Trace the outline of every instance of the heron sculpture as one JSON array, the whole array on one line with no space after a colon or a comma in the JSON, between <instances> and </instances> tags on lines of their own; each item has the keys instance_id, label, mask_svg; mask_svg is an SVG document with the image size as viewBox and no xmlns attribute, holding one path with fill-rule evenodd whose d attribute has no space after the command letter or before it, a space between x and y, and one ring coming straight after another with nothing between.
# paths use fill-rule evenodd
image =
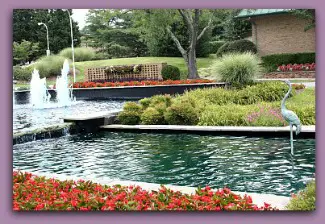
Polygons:
<instances>
[{"instance_id":1,"label":"heron sculpture","mask_svg":"<svg viewBox=\"0 0 325 224\"><path fill-rule=\"evenodd\" d=\"M294 154L293 149L293 126L297 127L296 128L296 135L298 135L300 133L301 129L301 124L300 120L296 114L293 111L289 110L285 107L285 103L290 94L292 90L291 82L288 80L283 81L289 86L289 90L288 91L282 100L281 105L281 113L284 119L289 123L290 127L290 138L291 148L291 152L292 156Z\"/></svg>"}]
</instances>

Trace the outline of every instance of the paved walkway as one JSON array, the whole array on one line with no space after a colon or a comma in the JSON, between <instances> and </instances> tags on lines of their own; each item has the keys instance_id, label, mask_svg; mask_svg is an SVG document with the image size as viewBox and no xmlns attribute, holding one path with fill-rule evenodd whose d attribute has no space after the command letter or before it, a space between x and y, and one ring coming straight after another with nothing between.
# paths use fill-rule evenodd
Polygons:
<instances>
[{"instance_id":1,"label":"paved walkway","mask_svg":"<svg viewBox=\"0 0 325 224\"><path fill-rule=\"evenodd\" d=\"M54 178L62 181L67 180L72 180L77 181L81 179L86 181L90 181L104 185L112 186L118 184L124 186L136 185L141 187L143 189L149 191L155 190L156 192L160 188L160 184L149 183L143 182L128 181L114 180L106 178L96 178L89 176L86 178L81 178L73 176L69 176L60 174L53 174L37 172L30 172L38 176L43 176L47 178ZM270 194L263 194L244 192L239 192L233 191L233 193L243 196L246 194L252 197L253 203L260 207L260 206L264 206L264 202L271 204L272 207L275 207L280 210L286 210L285 207L288 203L290 201L290 197L281 196ZM166 187L175 191L179 191L183 193L190 194L194 194L196 189L196 188L192 187L182 186L169 185L165 185Z\"/></svg>"}]
</instances>

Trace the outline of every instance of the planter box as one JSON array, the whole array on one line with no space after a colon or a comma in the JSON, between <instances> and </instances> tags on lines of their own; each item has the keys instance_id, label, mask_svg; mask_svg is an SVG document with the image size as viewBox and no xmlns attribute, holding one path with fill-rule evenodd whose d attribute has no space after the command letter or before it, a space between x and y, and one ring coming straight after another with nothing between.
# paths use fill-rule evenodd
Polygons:
<instances>
[{"instance_id":1,"label":"planter box","mask_svg":"<svg viewBox=\"0 0 325 224\"><path fill-rule=\"evenodd\" d=\"M219 87L223 88L228 85L225 83L206 83L202 84L188 84L170 85L148 86L138 86L116 87L110 87L88 88L73 88L73 94L77 100L138 100L144 98L162 94L171 94L169 95L181 94L188 90L192 90L200 88ZM24 102L28 101L29 97L29 91L14 91L16 102ZM48 91L51 95L51 99L55 99L56 95L56 91L51 89Z\"/></svg>"},{"instance_id":2,"label":"planter box","mask_svg":"<svg viewBox=\"0 0 325 224\"><path fill-rule=\"evenodd\" d=\"M289 72L275 72L264 74L263 78L270 78L274 79L281 78L315 78L315 71L291 71Z\"/></svg>"}]
</instances>

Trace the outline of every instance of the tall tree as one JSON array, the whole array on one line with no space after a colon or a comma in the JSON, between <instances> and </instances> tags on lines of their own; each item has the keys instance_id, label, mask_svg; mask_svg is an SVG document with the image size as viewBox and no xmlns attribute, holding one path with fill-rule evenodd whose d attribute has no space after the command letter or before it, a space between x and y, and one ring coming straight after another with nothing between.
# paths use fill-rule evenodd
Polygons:
<instances>
[{"instance_id":1,"label":"tall tree","mask_svg":"<svg viewBox=\"0 0 325 224\"><path fill-rule=\"evenodd\" d=\"M188 79L194 79L199 78L197 70L196 55L196 48L199 41L210 27L211 28L213 20L213 13L207 10L195 9L194 10L188 9L180 9L176 10L170 9L150 9L146 10L138 10L138 27L142 27L141 31L148 44L154 46L159 44L159 36L169 35L173 41L182 56L183 57L188 69ZM175 32L175 27L181 23L186 26L186 36L178 36ZM201 29L199 28L200 22L204 17L209 17L205 22L205 26Z\"/></svg>"},{"instance_id":2,"label":"tall tree","mask_svg":"<svg viewBox=\"0 0 325 224\"><path fill-rule=\"evenodd\" d=\"M141 40L139 35L136 30L132 28L133 23L132 16L133 18L132 10L124 9L119 10L115 9L103 9L99 10L90 10L87 16L87 21L88 25L84 29L85 35L90 43L92 43L92 46L109 55L113 57L129 57L142 56L146 54L146 47L145 43Z\"/></svg>"},{"instance_id":3,"label":"tall tree","mask_svg":"<svg viewBox=\"0 0 325 224\"><path fill-rule=\"evenodd\" d=\"M63 11L59 9L15 9L13 12L13 41L19 43L20 43L24 40L34 43L39 43L40 51L34 54L30 55L28 60L33 60L41 56L46 54L47 44L46 30L44 26L39 26L38 23L42 22L46 24L48 28L49 32L49 37L50 49L52 53L57 53L64 48L71 47L70 26L70 22L69 18L68 13ZM73 21L73 31L76 47L80 42L80 34L77 23ZM72 14L72 10L70 10L70 14Z\"/></svg>"},{"instance_id":4,"label":"tall tree","mask_svg":"<svg viewBox=\"0 0 325 224\"><path fill-rule=\"evenodd\" d=\"M316 27L315 13L315 9L295 9L291 11L291 13L299 18L300 18L304 19L308 21L307 25L305 27L305 31L309 30Z\"/></svg>"}]
</instances>

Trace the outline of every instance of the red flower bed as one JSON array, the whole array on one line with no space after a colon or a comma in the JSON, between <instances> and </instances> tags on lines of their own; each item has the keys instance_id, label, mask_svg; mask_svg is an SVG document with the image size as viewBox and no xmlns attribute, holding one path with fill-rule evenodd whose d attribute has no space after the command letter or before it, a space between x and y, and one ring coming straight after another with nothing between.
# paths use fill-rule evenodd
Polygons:
<instances>
[{"instance_id":1,"label":"red flower bed","mask_svg":"<svg viewBox=\"0 0 325 224\"><path fill-rule=\"evenodd\" d=\"M314 63L307 63L305 64L291 64L278 66L277 72L278 71L284 72L291 71L315 71L316 67L316 64Z\"/></svg>"},{"instance_id":2,"label":"red flower bed","mask_svg":"<svg viewBox=\"0 0 325 224\"><path fill-rule=\"evenodd\" d=\"M188 84L209 83L210 83L214 82L211 80L167 80L163 81L136 81L116 82L77 82L73 84L73 88L85 88L104 87L110 87L129 86L146 86L165 85L169 85Z\"/></svg>"},{"instance_id":3,"label":"red flower bed","mask_svg":"<svg viewBox=\"0 0 325 224\"><path fill-rule=\"evenodd\" d=\"M173 191L163 186L157 191L153 191L149 192L140 188L139 186L122 186L118 185L112 186L101 185L87 181L62 181L40 177L28 173L24 173L15 171L13 174L13 210L80 210L84 211L93 210L118 210L122 211L131 210L211 210L215 211L226 210L263 210L265 211L276 210L266 203L261 207L254 205L250 196L246 196L242 197L235 194L226 188L216 191L212 191L208 186L202 189L198 188L195 194L188 195L177 191Z\"/></svg>"}]
</instances>

